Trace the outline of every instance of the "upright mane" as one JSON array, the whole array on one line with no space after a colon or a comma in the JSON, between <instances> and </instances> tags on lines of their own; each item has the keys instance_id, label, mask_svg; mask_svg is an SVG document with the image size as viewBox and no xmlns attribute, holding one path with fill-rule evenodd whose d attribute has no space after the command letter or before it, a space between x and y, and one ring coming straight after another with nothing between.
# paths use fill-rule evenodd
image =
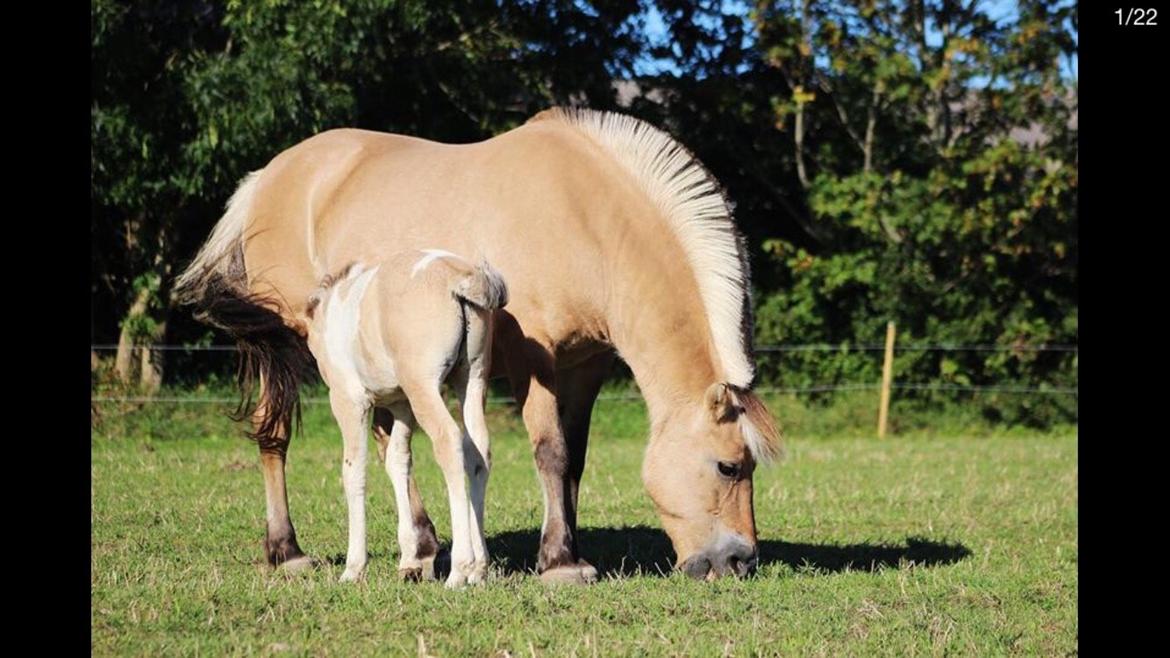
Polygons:
<instances>
[{"instance_id":1,"label":"upright mane","mask_svg":"<svg viewBox=\"0 0 1170 658\"><path fill-rule=\"evenodd\" d=\"M692 153L668 134L641 120L622 114L585 109L557 107L537 114L529 121L550 120L563 122L589 136L629 171L664 217L681 244L694 273L707 315L711 334L727 383L745 389L750 388L754 378L754 367L751 355L751 334L750 273L745 245L733 222L731 209L720 185Z\"/></svg>"}]
</instances>

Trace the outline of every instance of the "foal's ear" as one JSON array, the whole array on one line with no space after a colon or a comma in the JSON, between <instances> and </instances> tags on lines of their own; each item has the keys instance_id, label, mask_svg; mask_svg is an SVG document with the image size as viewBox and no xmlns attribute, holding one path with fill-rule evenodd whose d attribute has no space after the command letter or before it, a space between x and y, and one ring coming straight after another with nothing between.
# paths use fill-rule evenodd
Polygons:
<instances>
[{"instance_id":1,"label":"foal's ear","mask_svg":"<svg viewBox=\"0 0 1170 658\"><path fill-rule=\"evenodd\" d=\"M710 386L705 393L706 405L715 423L734 420L737 414L735 399L727 383L717 383Z\"/></svg>"}]
</instances>

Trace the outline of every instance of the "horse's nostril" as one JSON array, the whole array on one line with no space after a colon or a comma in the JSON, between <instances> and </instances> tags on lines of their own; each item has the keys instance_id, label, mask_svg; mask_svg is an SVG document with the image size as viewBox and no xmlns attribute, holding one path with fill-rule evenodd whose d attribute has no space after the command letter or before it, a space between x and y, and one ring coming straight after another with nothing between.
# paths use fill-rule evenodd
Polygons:
<instances>
[{"instance_id":1,"label":"horse's nostril","mask_svg":"<svg viewBox=\"0 0 1170 658\"><path fill-rule=\"evenodd\" d=\"M741 576L746 576L754 572L758 565L758 558L754 554L751 558L745 561L741 562L742 570L740 573Z\"/></svg>"},{"instance_id":2,"label":"horse's nostril","mask_svg":"<svg viewBox=\"0 0 1170 658\"><path fill-rule=\"evenodd\" d=\"M693 557L685 562L680 568L689 576L696 579L703 579L708 577L709 573L712 569L712 563L707 559L703 557Z\"/></svg>"}]
</instances>

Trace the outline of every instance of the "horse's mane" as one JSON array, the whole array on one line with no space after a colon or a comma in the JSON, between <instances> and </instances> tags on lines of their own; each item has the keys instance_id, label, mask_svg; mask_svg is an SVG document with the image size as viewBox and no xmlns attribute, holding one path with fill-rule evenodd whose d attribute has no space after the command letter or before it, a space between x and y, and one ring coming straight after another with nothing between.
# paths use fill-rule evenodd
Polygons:
<instances>
[{"instance_id":1,"label":"horse's mane","mask_svg":"<svg viewBox=\"0 0 1170 658\"><path fill-rule=\"evenodd\" d=\"M538 113L530 121L554 120L563 122L585 133L608 152L631 173L671 226L692 266L708 318L710 329L726 382L744 389L750 388L754 378L754 367L751 352L751 333L750 274L744 242L734 226L730 205L717 181L692 153L666 133L645 122L627 115L584 109L558 107Z\"/></svg>"}]
</instances>

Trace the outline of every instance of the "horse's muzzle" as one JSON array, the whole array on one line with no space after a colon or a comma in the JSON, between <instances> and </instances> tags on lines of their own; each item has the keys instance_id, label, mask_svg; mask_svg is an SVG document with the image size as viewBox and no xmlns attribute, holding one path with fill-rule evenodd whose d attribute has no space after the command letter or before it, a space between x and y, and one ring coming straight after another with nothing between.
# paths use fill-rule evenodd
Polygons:
<instances>
[{"instance_id":1,"label":"horse's muzzle","mask_svg":"<svg viewBox=\"0 0 1170 658\"><path fill-rule=\"evenodd\" d=\"M726 576L746 577L754 572L758 564L758 553L755 547L738 538L731 542L720 542L717 548L708 549L692 556L676 567L692 578L710 580Z\"/></svg>"}]
</instances>

